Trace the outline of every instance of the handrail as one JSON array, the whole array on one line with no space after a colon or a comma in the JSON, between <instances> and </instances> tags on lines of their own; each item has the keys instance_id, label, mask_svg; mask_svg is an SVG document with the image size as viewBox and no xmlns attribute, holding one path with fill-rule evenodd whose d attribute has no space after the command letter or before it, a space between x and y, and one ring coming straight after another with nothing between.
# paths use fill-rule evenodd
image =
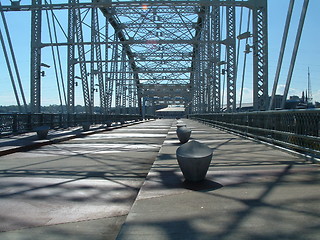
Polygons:
<instances>
[{"instance_id":1,"label":"handrail","mask_svg":"<svg viewBox=\"0 0 320 240\"><path fill-rule=\"evenodd\" d=\"M196 114L190 115L189 118L197 120L210 125L237 133L274 144L318 158L320 158L320 109L304 109L302 110L292 110L270 111L251 112L229 113Z\"/></svg>"},{"instance_id":2,"label":"handrail","mask_svg":"<svg viewBox=\"0 0 320 240\"><path fill-rule=\"evenodd\" d=\"M52 129L64 128L71 127L79 126L86 122L93 125L96 124L106 124L110 122L121 122L141 120L143 119L140 115L126 114L111 115L95 114L90 115L88 114L63 114L41 113L32 114L30 113L0 113L0 135L17 134L25 132L33 131L35 127L42 126L48 126ZM151 118L151 116L148 117Z\"/></svg>"}]
</instances>

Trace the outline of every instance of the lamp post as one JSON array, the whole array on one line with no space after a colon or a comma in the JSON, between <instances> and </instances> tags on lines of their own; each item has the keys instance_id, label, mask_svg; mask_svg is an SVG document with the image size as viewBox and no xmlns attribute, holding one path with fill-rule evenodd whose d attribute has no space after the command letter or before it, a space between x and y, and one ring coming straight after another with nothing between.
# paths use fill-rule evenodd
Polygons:
<instances>
[{"instance_id":1,"label":"lamp post","mask_svg":"<svg viewBox=\"0 0 320 240\"><path fill-rule=\"evenodd\" d=\"M41 87L41 78L46 76L45 73L45 72L41 67L48 68L50 68L50 65L44 63L40 63L40 70L39 68L38 73L38 77L37 75L38 81L38 93L39 91L38 96L39 96L38 98L39 100L37 104L36 105L35 110L34 108L33 112L37 112L40 113L41 111L41 89L40 91Z\"/></svg>"},{"instance_id":2,"label":"lamp post","mask_svg":"<svg viewBox=\"0 0 320 240\"><path fill-rule=\"evenodd\" d=\"M247 31L237 36L237 38L239 41L245 39L246 41L245 49L244 53L245 53L244 57L244 61L242 75L241 86L240 95L240 99L239 108L241 111L242 106L243 90L244 84L245 72L246 68L246 64L247 54L249 54L254 47L253 45L249 45L248 43L248 39L253 36L249 31Z\"/></svg>"}]
</instances>

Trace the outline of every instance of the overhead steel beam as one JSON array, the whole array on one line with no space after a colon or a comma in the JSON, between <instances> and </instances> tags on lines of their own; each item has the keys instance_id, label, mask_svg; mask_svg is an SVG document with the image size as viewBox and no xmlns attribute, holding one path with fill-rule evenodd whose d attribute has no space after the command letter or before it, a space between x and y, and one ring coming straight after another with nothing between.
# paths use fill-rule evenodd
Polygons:
<instances>
[{"instance_id":1,"label":"overhead steel beam","mask_svg":"<svg viewBox=\"0 0 320 240\"><path fill-rule=\"evenodd\" d=\"M69 3L44 4L38 5L40 6L34 5L3 5L3 11L20 11L45 10L58 10L76 8L98 8L115 7L120 8L122 7L127 8L128 6L137 7L141 7L142 5L159 6L163 6L165 2L160 0L156 1L150 1L146 0L146 1L122 1L113 2L109 1L99 2L93 2ZM192 1L184 0L180 1L179 0L175 1L170 1L170 5L179 6L191 7L192 6L199 6L199 4L202 6L214 6L212 5L221 6L238 6L251 7L250 2L253 0L241 1L235 1L225 0L227 1L208 0Z\"/></svg>"},{"instance_id":2,"label":"overhead steel beam","mask_svg":"<svg viewBox=\"0 0 320 240\"><path fill-rule=\"evenodd\" d=\"M160 40L155 43L158 44L168 44L187 45L193 44L204 45L209 43L211 44L220 43L222 42L208 41L200 41L202 40L197 41L193 39L191 40L187 40L179 39L177 40ZM109 42L110 45L115 44L120 44L141 45L150 44L149 41L150 40L125 40L123 41L119 40L121 41ZM65 43L43 43L42 42L41 47L62 46L67 46L71 44L67 42L63 42ZM76 42L75 45L95 45L91 42ZM105 43L101 42L99 43L94 43L96 44L100 44L101 45Z\"/></svg>"}]
</instances>

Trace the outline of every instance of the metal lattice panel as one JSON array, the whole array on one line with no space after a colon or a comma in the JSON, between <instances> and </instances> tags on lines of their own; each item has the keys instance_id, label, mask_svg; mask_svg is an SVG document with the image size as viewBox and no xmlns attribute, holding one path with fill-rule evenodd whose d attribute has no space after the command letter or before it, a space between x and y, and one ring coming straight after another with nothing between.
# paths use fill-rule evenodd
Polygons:
<instances>
[{"instance_id":1,"label":"metal lattice panel","mask_svg":"<svg viewBox=\"0 0 320 240\"><path fill-rule=\"evenodd\" d=\"M236 39L235 18L235 8L233 7L227 7L227 37L226 41L227 55L227 68L226 72L227 76L227 111L235 111L236 105Z\"/></svg>"},{"instance_id":2,"label":"metal lattice panel","mask_svg":"<svg viewBox=\"0 0 320 240\"><path fill-rule=\"evenodd\" d=\"M92 106L90 101L90 97L87 74L87 67L85 63L85 52L84 45L80 44L79 46L78 44L78 56L79 60L81 77L82 83L82 88L83 92L84 102L86 108L86 112L91 114L92 112ZM78 42L83 42L83 34L81 20L81 13L79 8L75 12L75 30L76 37Z\"/></svg>"},{"instance_id":3,"label":"metal lattice panel","mask_svg":"<svg viewBox=\"0 0 320 240\"><path fill-rule=\"evenodd\" d=\"M220 65L218 64L221 58L221 45L218 43L220 39L220 7L214 6L212 6L212 11L211 22L212 32L211 30L212 35L212 39L215 43L213 45L213 52L212 56L213 66L213 73L212 71L213 77L213 109L210 109L216 112L220 111L220 80L221 79L220 74Z\"/></svg>"},{"instance_id":4,"label":"metal lattice panel","mask_svg":"<svg viewBox=\"0 0 320 240\"><path fill-rule=\"evenodd\" d=\"M68 58L67 67L68 71L67 73L68 85L67 89L68 109L68 113L73 113L74 111L75 99L74 101L75 82L74 78L75 76L74 71L75 47L74 45L75 41L75 29L74 27L75 23L74 18L75 20L75 9L69 9L68 12L68 38L67 40L69 44L68 47ZM69 3L74 3L75 0L69 0Z\"/></svg>"},{"instance_id":5,"label":"metal lattice panel","mask_svg":"<svg viewBox=\"0 0 320 240\"><path fill-rule=\"evenodd\" d=\"M92 25L91 32L92 30L91 35L92 43L95 43L91 45L91 103L93 106L94 102L94 94L97 89L95 84L95 80L94 77L97 76L98 80L98 86L100 98L100 102L101 112L104 113L106 112L106 101L104 85L103 72L102 60L101 45L96 43L100 43L100 37L99 30L100 30L98 18L98 9L93 8L91 12L92 12L92 18L91 27ZM97 60L95 64L95 59Z\"/></svg>"},{"instance_id":6,"label":"metal lattice panel","mask_svg":"<svg viewBox=\"0 0 320 240\"><path fill-rule=\"evenodd\" d=\"M41 10L37 9L32 11L31 34L31 68L30 72L31 88L31 111L37 113L41 112L41 104L40 106L41 98L41 68L40 70L41 62L41 18L42 14ZM32 3L34 5L40 5L42 0L33 0Z\"/></svg>"},{"instance_id":7,"label":"metal lattice panel","mask_svg":"<svg viewBox=\"0 0 320 240\"><path fill-rule=\"evenodd\" d=\"M253 104L255 110L266 110L268 107L268 45L267 38L268 40L267 31L267 5L266 1L259 0L259 1L254 2L253 21L253 40L255 44L253 49L254 63L254 83Z\"/></svg>"},{"instance_id":8,"label":"metal lattice panel","mask_svg":"<svg viewBox=\"0 0 320 240\"><path fill-rule=\"evenodd\" d=\"M81 74L82 88L82 95L87 113L91 113L96 100L94 96L96 89L99 93L101 113L110 112L113 106L120 109L131 108L139 108L141 113L142 101L152 105L160 102L173 103L182 103L187 107L191 107L191 112L217 112L221 110L221 46L225 44L227 53L226 65L227 81L227 111L236 111L236 43L235 39L236 11L236 6L243 6L253 9L253 36L254 64L253 68L254 106L257 110L266 109L268 91L267 82L267 44L267 17L266 0L228 1L148 1L144 2L136 1L93 1L87 2L76 0L66 0L67 3L42 4L40 0L33 0L30 6L20 6L20 10L32 11L32 33L31 66L32 101L33 111L40 111L40 67L41 49L50 46L67 46L68 102L68 113L74 112L75 98L75 75ZM68 29L65 40L54 43L41 42L41 10L54 10L68 9ZM226 9L226 19L221 18L222 9ZM3 6L4 11L10 11L15 10L7 6ZM225 31L226 39L222 42L221 35ZM156 93L151 86L161 91ZM90 87L88 83L88 76L90 76ZM227 27L222 31L221 26Z\"/></svg>"}]
</instances>

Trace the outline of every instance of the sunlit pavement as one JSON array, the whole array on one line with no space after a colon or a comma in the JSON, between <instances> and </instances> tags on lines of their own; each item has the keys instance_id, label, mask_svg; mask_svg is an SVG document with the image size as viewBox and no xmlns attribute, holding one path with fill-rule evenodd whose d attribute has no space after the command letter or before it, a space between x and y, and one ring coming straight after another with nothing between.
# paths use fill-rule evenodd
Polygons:
<instances>
[{"instance_id":1,"label":"sunlit pavement","mask_svg":"<svg viewBox=\"0 0 320 240\"><path fill-rule=\"evenodd\" d=\"M196 122L188 120L183 120L192 130L191 140L196 140L206 144L213 149L213 158L205 181L198 183L191 183L185 182L177 163L175 152L179 144L177 140L175 131L176 127L173 125L151 169L125 222L117 239L121 240L150 239L156 240L169 239L211 240L232 239L237 240L246 239L317 239L320 235L320 216L319 165L312 164L299 157L269 146L220 131Z\"/></svg>"},{"instance_id":2,"label":"sunlit pavement","mask_svg":"<svg viewBox=\"0 0 320 240\"><path fill-rule=\"evenodd\" d=\"M192 130L191 140L203 142L213 149L213 158L205 181L198 183L185 182L177 163L175 153L180 144L176 136L176 120L166 120L162 119L80 137L56 144L50 144L28 152L18 152L1 157L0 210L0 239L116 239L120 240L151 239L220 239L317 239L320 234L320 223L319 165L306 162L303 158L261 143L239 137L187 119L182 119Z\"/></svg>"},{"instance_id":3,"label":"sunlit pavement","mask_svg":"<svg viewBox=\"0 0 320 240\"><path fill-rule=\"evenodd\" d=\"M0 185L0 239L65 239L115 239L120 227L129 211L138 192L151 166L155 159L171 125L173 120L164 120L160 121L151 121L116 129L109 131L98 131L94 134L86 135L85 134L57 144L49 144L33 150L8 154L1 157L0 174L1 178ZM32 145L37 144L36 136L32 136L35 140L28 143Z\"/></svg>"}]
</instances>

